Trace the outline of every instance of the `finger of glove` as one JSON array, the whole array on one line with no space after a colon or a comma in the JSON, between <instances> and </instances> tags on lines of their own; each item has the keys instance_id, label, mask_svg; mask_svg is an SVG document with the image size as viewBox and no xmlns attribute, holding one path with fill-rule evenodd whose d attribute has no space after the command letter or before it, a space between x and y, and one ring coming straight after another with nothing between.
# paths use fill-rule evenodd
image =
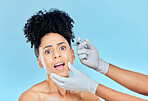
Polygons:
<instances>
[{"instance_id":1,"label":"finger of glove","mask_svg":"<svg viewBox=\"0 0 148 101\"><path fill-rule=\"evenodd\" d=\"M81 62L84 64L87 64L87 60L84 58L82 60L81 58Z\"/></svg>"},{"instance_id":2,"label":"finger of glove","mask_svg":"<svg viewBox=\"0 0 148 101\"><path fill-rule=\"evenodd\" d=\"M70 70L73 74L75 74L79 72L79 70L78 70L69 62L68 61L68 66Z\"/></svg>"},{"instance_id":3,"label":"finger of glove","mask_svg":"<svg viewBox=\"0 0 148 101\"><path fill-rule=\"evenodd\" d=\"M82 38L78 37L76 42L80 42L82 40L80 39Z\"/></svg>"},{"instance_id":4,"label":"finger of glove","mask_svg":"<svg viewBox=\"0 0 148 101\"><path fill-rule=\"evenodd\" d=\"M80 60L85 59L87 59L87 55L85 54L82 54L78 55L78 56Z\"/></svg>"},{"instance_id":5,"label":"finger of glove","mask_svg":"<svg viewBox=\"0 0 148 101\"><path fill-rule=\"evenodd\" d=\"M91 49L95 49L95 47L87 40L89 39L85 39L86 44L87 48Z\"/></svg>"},{"instance_id":6,"label":"finger of glove","mask_svg":"<svg viewBox=\"0 0 148 101\"><path fill-rule=\"evenodd\" d=\"M86 44L86 41L84 41L77 46L77 50L82 49L83 49Z\"/></svg>"},{"instance_id":7,"label":"finger of glove","mask_svg":"<svg viewBox=\"0 0 148 101\"><path fill-rule=\"evenodd\" d=\"M68 78L62 77L56 74L52 73L51 73L50 77L53 78L62 83L64 83L68 81Z\"/></svg>"},{"instance_id":8,"label":"finger of glove","mask_svg":"<svg viewBox=\"0 0 148 101\"><path fill-rule=\"evenodd\" d=\"M77 53L78 55L83 54L89 54L89 53L88 49L79 49L81 50L77 50Z\"/></svg>"},{"instance_id":9,"label":"finger of glove","mask_svg":"<svg viewBox=\"0 0 148 101\"><path fill-rule=\"evenodd\" d=\"M51 76L49 77L58 85L62 88L64 85L64 83L62 83L57 80Z\"/></svg>"}]
</instances>

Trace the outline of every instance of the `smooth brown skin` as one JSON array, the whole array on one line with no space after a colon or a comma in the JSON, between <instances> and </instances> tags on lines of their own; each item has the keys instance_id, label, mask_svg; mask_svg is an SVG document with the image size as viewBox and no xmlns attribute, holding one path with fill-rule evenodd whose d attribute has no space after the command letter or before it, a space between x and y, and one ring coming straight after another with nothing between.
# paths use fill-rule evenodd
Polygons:
<instances>
[{"instance_id":1,"label":"smooth brown skin","mask_svg":"<svg viewBox=\"0 0 148 101\"><path fill-rule=\"evenodd\" d=\"M148 96L148 75L146 75L139 73L134 72L122 69L110 64L109 65L109 69L107 73L105 75L107 76L118 83L131 90L144 95ZM99 84L96 91L96 95L99 96L107 101L148 101L148 100L146 100L139 98L126 94L116 91L105 86L101 84Z\"/></svg>"},{"instance_id":2,"label":"smooth brown skin","mask_svg":"<svg viewBox=\"0 0 148 101\"><path fill-rule=\"evenodd\" d=\"M38 63L41 68L45 68L47 75L47 80L44 81L35 85L23 93L21 95L18 100L19 101L99 101L99 100L98 96L91 94L93 93L87 92L70 92L69 90L65 90L61 88L54 82L52 80L50 77L50 73L54 73L63 77L68 77L70 76L68 66L68 62L72 62L70 63L73 64L73 60L75 59L74 52L70 47L66 39L62 36L57 33L50 33L46 35L41 39L41 43L39 49L39 58L37 58ZM60 71L56 70L54 67L55 63L60 61L63 61L65 64L64 69ZM44 48L49 45L52 45L52 47L50 47ZM57 44L60 43L63 42L62 44ZM47 53L47 52L51 52L52 53Z\"/></svg>"}]
</instances>

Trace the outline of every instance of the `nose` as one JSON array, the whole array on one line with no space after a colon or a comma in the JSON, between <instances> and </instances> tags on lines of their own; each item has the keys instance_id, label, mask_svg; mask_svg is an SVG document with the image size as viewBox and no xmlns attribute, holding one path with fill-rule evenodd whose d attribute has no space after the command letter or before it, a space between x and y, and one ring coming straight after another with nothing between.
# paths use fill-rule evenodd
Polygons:
<instances>
[{"instance_id":1,"label":"nose","mask_svg":"<svg viewBox=\"0 0 148 101\"><path fill-rule=\"evenodd\" d=\"M55 51L54 53L54 57L55 59L61 57L60 52L59 51Z\"/></svg>"}]
</instances>

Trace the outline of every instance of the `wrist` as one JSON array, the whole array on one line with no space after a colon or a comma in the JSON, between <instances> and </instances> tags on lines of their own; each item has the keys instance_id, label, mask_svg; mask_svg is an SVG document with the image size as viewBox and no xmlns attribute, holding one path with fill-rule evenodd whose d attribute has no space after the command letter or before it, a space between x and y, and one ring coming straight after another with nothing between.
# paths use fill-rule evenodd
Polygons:
<instances>
[{"instance_id":1,"label":"wrist","mask_svg":"<svg viewBox=\"0 0 148 101\"><path fill-rule=\"evenodd\" d=\"M109 66L109 63L100 58L99 63L99 65L97 69L95 70L101 73L102 74L106 74L108 70Z\"/></svg>"},{"instance_id":2,"label":"wrist","mask_svg":"<svg viewBox=\"0 0 148 101\"><path fill-rule=\"evenodd\" d=\"M90 88L89 86L90 90L89 91L93 94L95 95L97 88L99 84L99 83L94 80L91 80L89 83Z\"/></svg>"}]
</instances>

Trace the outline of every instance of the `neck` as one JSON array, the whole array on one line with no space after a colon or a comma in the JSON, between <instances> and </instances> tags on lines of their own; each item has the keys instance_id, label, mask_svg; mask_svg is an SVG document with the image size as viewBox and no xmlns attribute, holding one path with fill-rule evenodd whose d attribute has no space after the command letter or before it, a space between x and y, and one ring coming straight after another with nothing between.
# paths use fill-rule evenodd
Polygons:
<instances>
[{"instance_id":1,"label":"neck","mask_svg":"<svg viewBox=\"0 0 148 101\"><path fill-rule=\"evenodd\" d=\"M58 93L62 96L64 96L68 93L70 93L70 91L68 90L64 90L64 89L59 87L50 77L51 76L47 74L47 82L49 90L49 93Z\"/></svg>"}]
</instances>

